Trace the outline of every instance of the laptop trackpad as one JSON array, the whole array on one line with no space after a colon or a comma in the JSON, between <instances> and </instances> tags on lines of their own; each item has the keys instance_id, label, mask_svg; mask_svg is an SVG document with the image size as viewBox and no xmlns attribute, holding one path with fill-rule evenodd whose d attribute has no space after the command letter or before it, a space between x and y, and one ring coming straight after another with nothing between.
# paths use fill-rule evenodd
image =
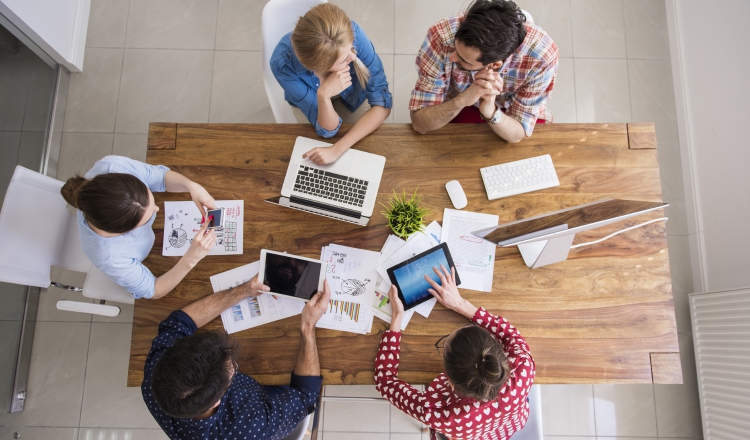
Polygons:
<instances>
[{"instance_id":1,"label":"laptop trackpad","mask_svg":"<svg viewBox=\"0 0 750 440\"><path fill-rule=\"evenodd\" d=\"M326 165L318 165L308 159L303 159L303 165L315 167L327 171L343 173L348 175L350 172L354 155L355 154L350 154L350 150L348 150L343 154L334 162L330 164Z\"/></svg>"}]
</instances>

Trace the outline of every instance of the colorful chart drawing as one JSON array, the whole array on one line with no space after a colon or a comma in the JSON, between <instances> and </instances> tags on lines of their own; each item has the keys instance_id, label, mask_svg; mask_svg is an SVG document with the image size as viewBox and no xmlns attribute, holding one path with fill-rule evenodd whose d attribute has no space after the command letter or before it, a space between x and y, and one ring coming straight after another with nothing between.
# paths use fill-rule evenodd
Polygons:
<instances>
[{"instance_id":1,"label":"colorful chart drawing","mask_svg":"<svg viewBox=\"0 0 750 440\"><path fill-rule=\"evenodd\" d=\"M171 246L176 248L180 248L186 244L187 240L187 234L183 229L179 228L173 229L168 238L168 240Z\"/></svg>"},{"instance_id":2,"label":"colorful chart drawing","mask_svg":"<svg viewBox=\"0 0 750 440\"><path fill-rule=\"evenodd\" d=\"M377 309L381 309L386 305L389 303L389 299L387 295L376 291L375 294L375 298L373 304Z\"/></svg>"},{"instance_id":3,"label":"colorful chart drawing","mask_svg":"<svg viewBox=\"0 0 750 440\"><path fill-rule=\"evenodd\" d=\"M243 321L245 319L244 318L241 307L239 304L234 306L231 309L232 316L235 322Z\"/></svg>"},{"instance_id":4,"label":"colorful chart drawing","mask_svg":"<svg viewBox=\"0 0 750 440\"><path fill-rule=\"evenodd\" d=\"M360 309L361 305L358 303L354 303L346 301L335 300L331 300L329 303L328 313L335 314L334 319L341 321L343 317L348 316L349 319L355 322L359 322L360 316Z\"/></svg>"},{"instance_id":5,"label":"colorful chart drawing","mask_svg":"<svg viewBox=\"0 0 750 440\"><path fill-rule=\"evenodd\" d=\"M247 302L250 312L250 317L252 318L259 317L261 316L261 312L259 303L257 298L253 297L251 298L247 298Z\"/></svg>"},{"instance_id":6,"label":"colorful chart drawing","mask_svg":"<svg viewBox=\"0 0 750 440\"><path fill-rule=\"evenodd\" d=\"M363 294L366 290L366 286L370 280L363 281L356 279L347 279L341 282L341 288L344 294L348 294L354 296L358 296Z\"/></svg>"}]
</instances>

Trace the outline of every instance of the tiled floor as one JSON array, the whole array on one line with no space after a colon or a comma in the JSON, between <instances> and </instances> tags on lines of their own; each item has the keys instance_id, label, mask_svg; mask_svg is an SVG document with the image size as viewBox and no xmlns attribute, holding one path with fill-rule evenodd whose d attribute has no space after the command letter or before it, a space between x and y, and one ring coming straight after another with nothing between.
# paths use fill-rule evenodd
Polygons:
<instances>
[{"instance_id":1,"label":"tiled floor","mask_svg":"<svg viewBox=\"0 0 750 440\"><path fill-rule=\"evenodd\" d=\"M557 41L561 57L557 84L549 105L557 122L597 122L656 121L664 199L670 202L668 233L676 311L685 385L550 385L542 387L544 431L547 439L702 439L687 297L692 290L680 160L663 0L519 0L519 4ZM87 171L98 158L113 153L145 160L148 121L207 122L273 122L261 79L260 18L264 0L92 0L84 73L72 76L65 124L58 179ZM24 412L0 417L0 438L8 438L18 430L24 439L165 439L145 409L138 389L124 387L133 310L128 306L115 321L54 310L55 301L72 295L51 290L43 295L34 344L27 406ZM462 8L468 1L446 0L334 0L367 31L383 61L396 104L388 122L409 122L406 102L415 81L414 58L429 24ZM418 424L384 403L328 403L322 423L325 440L416 440L425 438ZM328 394L373 395L373 387L328 388Z\"/></svg>"}]
</instances>

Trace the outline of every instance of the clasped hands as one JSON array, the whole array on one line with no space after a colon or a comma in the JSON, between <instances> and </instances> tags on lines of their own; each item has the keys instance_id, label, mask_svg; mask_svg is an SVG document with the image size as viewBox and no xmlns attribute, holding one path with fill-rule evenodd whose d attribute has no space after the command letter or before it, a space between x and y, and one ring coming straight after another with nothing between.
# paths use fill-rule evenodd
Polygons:
<instances>
[{"instance_id":1,"label":"clasped hands","mask_svg":"<svg viewBox=\"0 0 750 440\"><path fill-rule=\"evenodd\" d=\"M497 96L501 94L505 83L499 73L487 66L486 68L475 73L473 82L468 89L461 94L464 99L464 106L470 106L479 101L479 110L486 119L491 119L496 110L495 100Z\"/></svg>"}]
</instances>

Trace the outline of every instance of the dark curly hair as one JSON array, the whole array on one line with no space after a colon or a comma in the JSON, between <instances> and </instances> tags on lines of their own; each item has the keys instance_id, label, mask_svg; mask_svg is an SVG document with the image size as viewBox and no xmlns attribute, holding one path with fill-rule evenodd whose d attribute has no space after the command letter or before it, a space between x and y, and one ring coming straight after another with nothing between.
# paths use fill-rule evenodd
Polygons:
<instances>
[{"instance_id":1,"label":"dark curly hair","mask_svg":"<svg viewBox=\"0 0 750 440\"><path fill-rule=\"evenodd\" d=\"M455 39L465 45L479 50L481 55L478 61L485 65L495 62L504 60L517 50L525 38L526 32L524 25L526 18L523 12L512 0L476 0L467 8L465 20L460 24L456 34Z\"/></svg>"}]
</instances>

